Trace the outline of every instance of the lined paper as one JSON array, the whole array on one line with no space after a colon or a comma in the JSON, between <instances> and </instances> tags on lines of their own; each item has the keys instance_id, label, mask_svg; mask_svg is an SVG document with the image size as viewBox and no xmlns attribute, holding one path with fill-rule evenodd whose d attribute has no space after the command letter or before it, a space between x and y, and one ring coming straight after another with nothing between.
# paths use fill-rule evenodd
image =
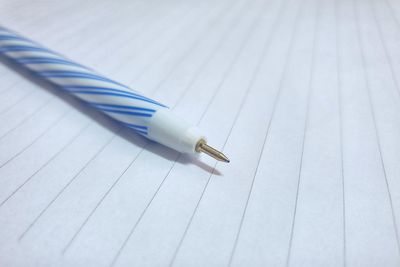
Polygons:
<instances>
[{"instance_id":1,"label":"lined paper","mask_svg":"<svg viewBox=\"0 0 400 267\"><path fill-rule=\"evenodd\" d=\"M400 266L400 260L400 4L393 0L321 0L115 1L43 1L36 3L17 0L0 2L0 23L103 74L141 91L166 104L182 117L203 129L211 143L231 157L231 164L221 164L206 156L192 157L178 153L117 126L111 121L2 64L0 70L0 266Z\"/></svg>"}]
</instances>

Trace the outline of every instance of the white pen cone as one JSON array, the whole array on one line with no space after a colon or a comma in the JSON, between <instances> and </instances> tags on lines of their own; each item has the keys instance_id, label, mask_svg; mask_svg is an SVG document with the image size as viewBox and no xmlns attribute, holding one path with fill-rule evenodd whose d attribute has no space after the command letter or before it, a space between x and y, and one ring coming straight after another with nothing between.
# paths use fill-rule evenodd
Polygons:
<instances>
[{"instance_id":1,"label":"white pen cone","mask_svg":"<svg viewBox=\"0 0 400 267\"><path fill-rule=\"evenodd\" d=\"M159 109L151 118L149 121L149 125L148 138L149 138L169 147L173 148L178 151L184 153L192 153L196 152L196 146L199 141L206 138L201 135L197 127L195 127L177 116L167 109Z\"/></svg>"}]
</instances>

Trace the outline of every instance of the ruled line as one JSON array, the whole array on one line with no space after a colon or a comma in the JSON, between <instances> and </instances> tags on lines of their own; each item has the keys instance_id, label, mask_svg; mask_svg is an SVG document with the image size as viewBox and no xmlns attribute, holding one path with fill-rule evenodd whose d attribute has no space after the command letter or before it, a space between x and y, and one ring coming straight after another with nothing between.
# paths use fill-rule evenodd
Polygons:
<instances>
[{"instance_id":1,"label":"ruled line","mask_svg":"<svg viewBox=\"0 0 400 267\"><path fill-rule=\"evenodd\" d=\"M77 4L73 3L66 7L64 6L60 6L51 14L55 17L58 17L65 12L70 12L70 14L75 14L76 12L76 5ZM48 22L49 18L48 16L32 16L31 21L30 19L29 24L33 26L34 25L40 24L42 22ZM46 35L52 36L54 35L49 35L50 32L54 33L55 32L61 32L59 31L55 31L50 28L55 27L56 27L56 25L52 23L51 23L46 26L49 26L43 29L45 30L40 32L41 34ZM67 16L63 18L65 19L69 19L73 17L72 16ZM84 18L89 17L87 16L83 16ZM18 11L18 8L14 9ZM68 23L68 20L64 22ZM83 21L79 21L80 24ZM77 19L76 22L78 23ZM18 16L20 15L15 15Z\"/></svg>"},{"instance_id":2,"label":"ruled line","mask_svg":"<svg viewBox=\"0 0 400 267\"><path fill-rule=\"evenodd\" d=\"M89 214L85 219L78 229L74 234L71 239L70 239L62 250L62 254L66 254L65 253L74 241L79 234L90 219L99 207L104 200L120 180L130 168L134 163L140 155L143 150L140 150L133 159L112 184L105 193L96 204Z\"/></svg>"},{"instance_id":3,"label":"ruled line","mask_svg":"<svg viewBox=\"0 0 400 267\"><path fill-rule=\"evenodd\" d=\"M76 3L69 1L70 5L67 5L67 7L63 6L58 6L58 8L54 11L51 13L55 16L59 16L61 14L59 13L67 12L71 11L71 12L76 9ZM32 16L32 17L29 21L29 22L31 25L35 25L41 22L48 21L48 17L46 16ZM13 17L20 17L20 16L16 11L15 14L9 14ZM20 9L16 8L13 10L17 11ZM53 26L51 23L49 26Z\"/></svg>"},{"instance_id":4,"label":"ruled line","mask_svg":"<svg viewBox=\"0 0 400 267\"><path fill-rule=\"evenodd\" d=\"M152 2L153 6L159 7L154 11L153 9L151 13L161 13L161 18L158 16L154 16L158 19L153 19L146 23L142 23L144 18L149 18L152 14L149 13L149 10L147 12L142 12L135 16L136 19L134 21L135 25L139 24L142 27L138 27L133 31L127 31L124 37L124 33L122 30L121 35L118 35L119 40L114 40L113 47L121 47L117 55L124 54L121 53L122 49L129 49L129 53L136 52L131 50L129 44L133 43L137 38L141 36L139 33L146 32L146 29L152 28L162 19L166 18L171 15L171 14L161 9L157 3L160 3L160 1L156 2ZM122 23L121 26L116 25L107 32L104 35L101 41L109 41L109 35L115 32L118 32L121 27L125 27L123 26L127 24ZM106 60L110 57L115 57L115 54L111 53L106 53L108 48L105 46L103 50L101 46L99 50L99 55ZM145 9L150 9L151 5L146 5ZM127 19L127 23L131 23L131 20L128 20L129 16ZM90 46L87 48L90 50ZM138 51L142 51L139 48Z\"/></svg>"},{"instance_id":5,"label":"ruled line","mask_svg":"<svg viewBox=\"0 0 400 267\"><path fill-rule=\"evenodd\" d=\"M90 122L83 127L79 130L77 134L72 137L66 144L62 146L63 147L52 156L41 166L21 184L10 194L2 201L0 203L0 208L11 198L24 186L34 177L42 170L59 155L64 151L65 151L67 147L75 141L92 123Z\"/></svg>"},{"instance_id":6,"label":"ruled line","mask_svg":"<svg viewBox=\"0 0 400 267\"><path fill-rule=\"evenodd\" d=\"M220 39L218 43L212 51L206 58L202 63L198 69L197 68L195 74L192 78L188 84L185 88L184 92L178 97L176 103L175 101L174 107L178 106L183 98L190 90L197 80L200 74L209 63L210 61L216 53L221 47L223 43L224 45L225 38L231 31L238 21L233 19L233 23L231 23L230 27L222 34Z\"/></svg>"},{"instance_id":7,"label":"ruled line","mask_svg":"<svg viewBox=\"0 0 400 267\"><path fill-rule=\"evenodd\" d=\"M95 160L105 149L115 138L118 135L112 135L97 151L85 164L84 166L80 168L78 172L69 180L57 194L41 211L29 225L22 233L18 238L18 242L21 242L22 240L29 232L51 206L62 194L76 179L86 168L89 164Z\"/></svg>"},{"instance_id":8,"label":"ruled line","mask_svg":"<svg viewBox=\"0 0 400 267\"><path fill-rule=\"evenodd\" d=\"M366 66L365 49L364 44L363 46L360 30L359 8L355 0L352 0L353 8L353 13L355 18L357 29L357 34L358 44L360 49L363 66L363 75L365 86L366 91L368 96L368 100L371 114L372 122L373 120L374 133L376 138L378 149L379 156L387 192L388 196L391 213L397 246L397 249L400 256L400 243L398 230L397 226L397 222L393 206L393 202L389 184L387 177L387 173L385 163L383 157L380 139L380 135L376 121L376 117L375 110L372 99L371 90L370 80Z\"/></svg>"},{"instance_id":9,"label":"ruled line","mask_svg":"<svg viewBox=\"0 0 400 267\"><path fill-rule=\"evenodd\" d=\"M48 101L45 101L44 105L40 106L35 109L18 123L14 126L9 129L4 133L0 136L0 141L6 136L18 128L31 118L42 110L46 107L51 104L54 99L53 97L49 97Z\"/></svg>"},{"instance_id":10,"label":"ruled line","mask_svg":"<svg viewBox=\"0 0 400 267\"><path fill-rule=\"evenodd\" d=\"M209 22L205 28L203 30L201 34L198 34L198 38L196 38L186 50L179 58L175 64L171 67L169 72L160 81L151 92L153 94L160 89L161 85L165 83L168 78L173 74L176 69L190 53L192 53L205 37L208 34L211 27L216 25L217 23L221 21L226 17L228 12L233 9L234 5L233 5L228 2L228 7L224 6L220 10L216 17L217 17L216 21L212 22Z\"/></svg>"},{"instance_id":11,"label":"ruled line","mask_svg":"<svg viewBox=\"0 0 400 267\"><path fill-rule=\"evenodd\" d=\"M17 81L10 86L11 87L6 87L5 89L1 90L0 91L0 96L6 93L11 91L12 90L16 90L14 89L20 90L18 86L19 85L23 83L19 80L20 81ZM7 70L9 69L4 66ZM2 76L4 76L8 75L6 74L4 75ZM23 89L22 91L24 91Z\"/></svg>"},{"instance_id":12,"label":"ruled line","mask_svg":"<svg viewBox=\"0 0 400 267\"><path fill-rule=\"evenodd\" d=\"M154 29L154 25L158 25L162 19L173 17L169 11L164 14L162 14L161 18L154 20L147 24L142 25L133 31L129 31L129 33L133 38L125 42L118 43L116 46L121 48L117 52L126 47L130 50L129 51L130 57L121 61L110 62L114 64L113 69L112 67L113 72L118 72L123 66L121 62L134 62L133 59L137 56L143 53L143 47L149 51L148 42L143 43L140 48L133 50L129 48L128 44L133 41L136 41L136 43L140 43L143 38L147 37L148 32ZM92 49L93 45L87 45L88 50L87 53L96 54L102 54L98 58L103 61L107 61L107 57L115 56L115 53L109 53L103 54L108 51L101 50L102 46L99 47L100 49ZM110 41L109 33L105 32L101 38L93 43L102 43L105 41ZM157 38L151 41L155 44L157 39L159 39L159 32L154 33L156 34L152 34ZM171 26L167 19L164 24L164 30L168 28L167 26ZM138 20L143 17L146 17L146 13L142 13L138 16ZM120 32L117 26L115 26L115 30L110 32ZM97 20L100 21L104 21L104 18ZM90 25L86 25L86 29L90 27ZM183 6L181 8L180 13L182 13ZM91 23L96 25L97 21ZM74 45L74 50L77 50ZM85 31L83 27L82 31ZM114 25L117 23L112 23ZM77 44L79 44L79 40Z\"/></svg>"},{"instance_id":13,"label":"ruled line","mask_svg":"<svg viewBox=\"0 0 400 267\"><path fill-rule=\"evenodd\" d=\"M159 192L167 178L170 174L176 163L181 154L178 154L177 156L170 167L168 171L157 188L155 192L150 199L141 213L131 229L128 235L124 240L121 246L114 257L110 265L110 266L114 266L120 255L127 244L131 236L134 232L137 226L138 226L146 212L155 198L158 192Z\"/></svg>"},{"instance_id":14,"label":"ruled line","mask_svg":"<svg viewBox=\"0 0 400 267\"><path fill-rule=\"evenodd\" d=\"M389 54L389 51L387 47L386 41L383 34L382 30L382 26L377 18L376 13L375 11L371 0L367 1L369 2L370 8L373 15L374 22L377 27L380 38L381 43L384 49L385 59L389 67L391 75L391 77L394 83L396 90L396 92L400 101L400 90L399 83L395 74L392 59Z\"/></svg>"},{"instance_id":15,"label":"ruled line","mask_svg":"<svg viewBox=\"0 0 400 267\"><path fill-rule=\"evenodd\" d=\"M228 35L232 30L238 23L238 20L234 19L233 19L230 24L227 30L225 30L214 49L212 51L205 59L196 71L195 74L186 87L184 91L176 100L174 104L174 107L178 106L187 94L198 79L201 76L199 76L207 66L209 63L220 49ZM246 3L245 1L243 4Z\"/></svg>"},{"instance_id":16,"label":"ruled line","mask_svg":"<svg viewBox=\"0 0 400 267\"><path fill-rule=\"evenodd\" d=\"M61 123L64 118L70 113L73 111L71 110L69 110L65 112L60 116L59 116L57 121L54 123L45 128L45 130L43 131L36 137L26 146L21 150L12 156L0 165L0 169L7 165L9 163L24 152L25 151L32 146L40 139L50 130L55 127L60 123Z\"/></svg>"},{"instance_id":17,"label":"ruled line","mask_svg":"<svg viewBox=\"0 0 400 267\"><path fill-rule=\"evenodd\" d=\"M156 28L155 32L149 37L152 37L152 39L146 41L146 45L157 43L156 41L161 35L161 33L172 29L170 28L180 26L185 22L184 18L185 19L192 13L188 12L179 12L178 15L174 15L173 13L166 17L165 18L166 22L165 20L162 24L160 21L156 21L160 24L164 26L157 30ZM136 58L137 54L135 56L131 56L127 58L124 62L120 61L122 62L116 66L115 70L119 70L124 66L123 63L126 62L132 61ZM181 17L179 25L171 24L171 22L175 21L178 16L183 13L183 17ZM140 31L136 34L139 35L149 31ZM188 9L193 12L188 6L187 10ZM140 49L137 50L143 53L143 51L140 51ZM146 26L145 24L145 28L147 28Z\"/></svg>"},{"instance_id":18,"label":"ruled line","mask_svg":"<svg viewBox=\"0 0 400 267\"><path fill-rule=\"evenodd\" d=\"M223 85L225 83L228 76L237 62L237 60L242 53L243 53L245 45L247 44L247 41L251 35L254 31L255 27L260 21L260 16L262 15L258 15L257 19L253 21L253 22L250 27L246 36L244 37L245 41L241 43L241 45L235 54L229 65L229 67L224 73L222 78L217 86L217 90L215 90L211 98L200 117L200 118L197 124L198 125L203 121L204 117L209 109L209 108L213 102L216 96L219 92ZM264 1L266 6L267 6L268 1ZM260 9L262 11L264 7Z\"/></svg>"},{"instance_id":19,"label":"ruled line","mask_svg":"<svg viewBox=\"0 0 400 267\"><path fill-rule=\"evenodd\" d=\"M27 98L37 92L34 90L30 90L29 92L25 94L9 106L4 109L0 111L0 115L2 115L7 112L14 107L19 104L24 100L27 99Z\"/></svg>"},{"instance_id":20,"label":"ruled line","mask_svg":"<svg viewBox=\"0 0 400 267\"><path fill-rule=\"evenodd\" d=\"M22 101L27 99L28 98L33 95L36 95L33 93L37 93L37 91L33 90L32 91L25 95L20 99L16 102L9 106L9 107L2 111L0 111L0 116L4 117L2 116L7 113L8 113L8 112L16 107L19 107ZM0 135L0 139L2 138Z\"/></svg>"},{"instance_id":21,"label":"ruled line","mask_svg":"<svg viewBox=\"0 0 400 267\"><path fill-rule=\"evenodd\" d=\"M290 260L292 251L294 232L296 222L298 202L299 198L299 193L301 184L301 180L303 173L303 162L305 146L307 138L307 133L309 121L311 100L312 94L315 89L313 85L314 80L315 64L315 52L317 44L317 34L319 29L318 24L320 16L320 1L317 1L316 14L313 38L312 43L312 51L310 71L308 85L307 99L306 105L305 116L304 129L302 141L301 146L301 152L299 166L298 177L294 207L293 216L291 227L289 243L286 264L286 266L290 266Z\"/></svg>"},{"instance_id":22,"label":"ruled line","mask_svg":"<svg viewBox=\"0 0 400 267\"><path fill-rule=\"evenodd\" d=\"M90 38L85 38L84 41L78 39L73 43L69 47L75 51L78 51L82 54L91 56L96 54L100 51L103 52L102 56L97 57L103 62L107 62L106 57L114 53L106 53L107 45L113 41L115 42L115 39L120 37L124 31L119 30L124 27L122 22L123 16L127 14L122 14L116 18L111 14L102 12L104 13L95 15L98 19L87 21L86 23L82 23L81 24L79 20L75 20L78 22L76 26L70 28L74 30L72 30L69 35L62 32L59 37L60 40L56 40L56 43L62 43L62 40L74 35L85 35L85 31L90 31L94 28L95 29L102 27L101 35L96 34ZM123 9L133 11L133 8L137 6L133 4ZM113 32L118 32L119 34L114 36ZM142 16L146 15L146 12L141 13ZM136 26L135 21L133 21L133 25ZM109 38L112 34L113 38ZM97 46L100 42L101 46ZM101 10L108 10L105 8ZM137 1L136 4L140 4ZM89 13L93 14L93 11ZM113 31L109 30L113 28ZM121 47L119 44L117 47ZM94 46L97 49L93 49ZM109 21L112 20L112 23ZM136 16L140 18L140 16Z\"/></svg>"},{"instance_id":23,"label":"ruled line","mask_svg":"<svg viewBox=\"0 0 400 267\"><path fill-rule=\"evenodd\" d=\"M62 30L64 31L59 31L60 25L54 24L55 25L49 24L54 27L48 31L51 35L58 33L55 37L57 37L51 41L57 44L62 43L66 39L71 39L75 34L88 31L98 25L102 21L110 21L112 18L114 24L119 18L119 16L116 20L114 15L104 11L112 9L112 2L99 2L99 4L93 5L95 9L91 8L82 8L83 12L81 13L77 12L76 5L72 6L69 16L63 16L63 20L68 19L71 21L63 22L63 25L69 25L69 27ZM70 48L75 50L81 46L75 46ZM42 25L38 28L49 28ZM93 16L94 13L97 16ZM83 17L86 20L82 20ZM56 22L60 21L56 19Z\"/></svg>"},{"instance_id":24,"label":"ruled line","mask_svg":"<svg viewBox=\"0 0 400 267\"><path fill-rule=\"evenodd\" d=\"M385 0L384 2L385 2L387 6L389 11L390 11L392 17L398 26L398 27L400 31L400 22L397 16L397 15L394 10L395 10L389 0Z\"/></svg>"},{"instance_id":25,"label":"ruled line","mask_svg":"<svg viewBox=\"0 0 400 267\"><path fill-rule=\"evenodd\" d=\"M343 256L343 266L346 267L347 265L347 253L346 230L346 196L345 192L346 185L345 181L344 158L344 149L343 142L344 138L343 119L343 109L342 92L341 92L343 85L341 73L341 60L340 49L339 45L341 40L339 30L339 14L338 0L334 0L335 7L335 33L336 37L335 40L337 65L337 79L338 83L337 98L338 111L339 123L339 139L340 161L340 168L342 188L342 215L343 219L342 230L343 246L342 250Z\"/></svg>"}]
</instances>

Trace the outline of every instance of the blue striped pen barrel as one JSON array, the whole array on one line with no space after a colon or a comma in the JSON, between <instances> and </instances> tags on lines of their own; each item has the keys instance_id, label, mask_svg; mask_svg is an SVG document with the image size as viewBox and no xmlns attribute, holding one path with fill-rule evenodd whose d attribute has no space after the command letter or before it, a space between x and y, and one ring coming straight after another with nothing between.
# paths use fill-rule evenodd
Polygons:
<instances>
[{"instance_id":1,"label":"blue striped pen barrel","mask_svg":"<svg viewBox=\"0 0 400 267\"><path fill-rule=\"evenodd\" d=\"M67 59L61 55L46 48L4 27L0 27L0 54L14 63L30 71L36 76L51 83L60 89L74 96L90 106L104 113L121 124L150 139L183 153L190 153L203 152L221 161L229 162L225 155L209 146L208 146L204 137L195 126L179 118L164 105L137 92L122 84L105 77L84 66Z\"/></svg>"}]
</instances>

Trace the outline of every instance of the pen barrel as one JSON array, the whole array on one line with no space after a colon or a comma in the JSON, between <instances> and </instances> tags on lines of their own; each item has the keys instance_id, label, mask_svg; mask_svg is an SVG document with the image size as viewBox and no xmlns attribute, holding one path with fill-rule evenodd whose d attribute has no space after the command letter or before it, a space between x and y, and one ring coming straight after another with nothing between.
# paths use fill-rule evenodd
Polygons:
<instances>
[{"instance_id":1,"label":"pen barrel","mask_svg":"<svg viewBox=\"0 0 400 267\"><path fill-rule=\"evenodd\" d=\"M190 153L195 151L195 145L202 137L190 124L175 117L166 106L122 84L105 77L86 67L72 61L6 28L0 27L0 54L19 66L28 70L34 75L51 83L61 90L74 96L93 108L98 110L119 122L123 126L127 127L148 138L172 148L180 152Z\"/></svg>"}]
</instances>

